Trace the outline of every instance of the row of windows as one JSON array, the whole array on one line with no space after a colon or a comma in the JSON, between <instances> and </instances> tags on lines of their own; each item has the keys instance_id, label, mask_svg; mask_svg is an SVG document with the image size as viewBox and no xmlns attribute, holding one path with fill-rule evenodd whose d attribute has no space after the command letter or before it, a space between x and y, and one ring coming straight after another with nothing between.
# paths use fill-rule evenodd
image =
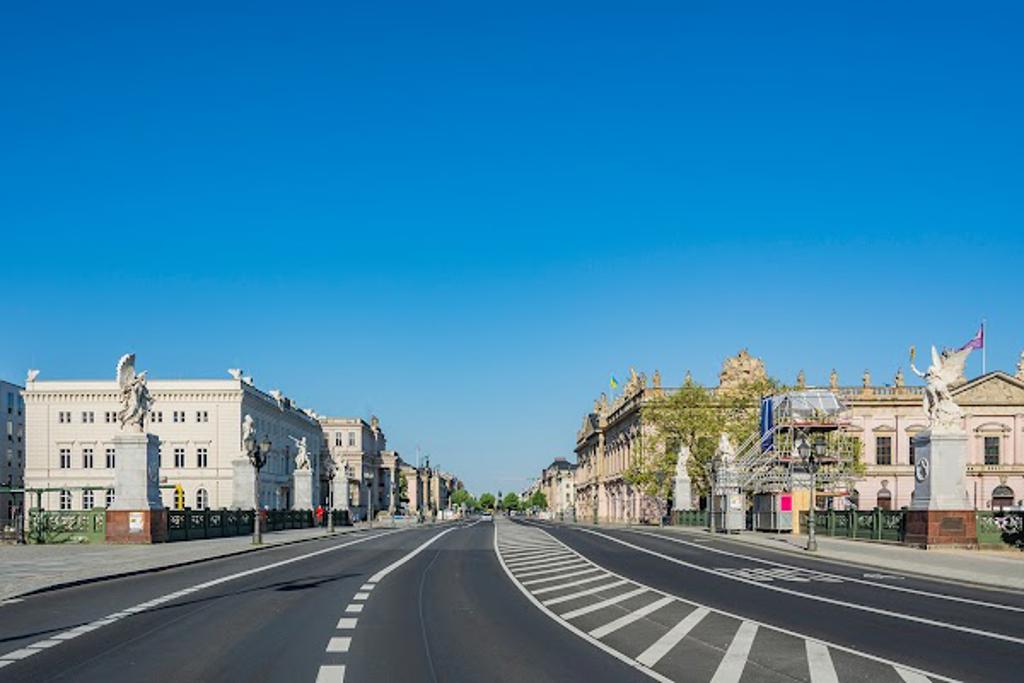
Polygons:
<instances>
[{"instance_id":1,"label":"row of windows","mask_svg":"<svg viewBox=\"0 0 1024 683\"><path fill-rule=\"evenodd\" d=\"M95 411L82 411L80 417L81 424L95 424ZM58 411L58 424L72 424L72 411ZM187 423L187 411L172 411L172 419L173 423ZM209 411L195 411L195 423L209 423ZM163 411L151 411L148 416L150 423L163 423ZM118 421L116 411L104 411L104 422L112 424Z\"/></svg>"},{"instance_id":2,"label":"row of windows","mask_svg":"<svg viewBox=\"0 0 1024 683\"><path fill-rule=\"evenodd\" d=\"M340 447L344 446L345 436L345 432L335 432L335 446ZM355 432L348 432L348 446L353 447L356 445L356 436Z\"/></svg>"},{"instance_id":3,"label":"row of windows","mask_svg":"<svg viewBox=\"0 0 1024 683\"><path fill-rule=\"evenodd\" d=\"M876 436L875 461L877 465L893 465L893 437L889 436ZM1000 436L986 436L983 441L984 465L998 465L1000 461ZM912 436L908 441L909 464L913 465L915 461L915 449Z\"/></svg>"},{"instance_id":4,"label":"row of windows","mask_svg":"<svg viewBox=\"0 0 1024 683\"><path fill-rule=\"evenodd\" d=\"M7 414L11 415L16 412L18 416L22 415L24 407L24 402L20 395L13 392L7 392L6 409Z\"/></svg>"},{"instance_id":5,"label":"row of windows","mask_svg":"<svg viewBox=\"0 0 1024 683\"><path fill-rule=\"evenodd\" d=\"M82 469L93 469L96 465L94 449L90 447L81 448L80 459ZM194 466L200 468L208 468L209 452L208 447L197 447L195 451ZM174 447L172 452L173 458L173 467L178 468L187 467L186 449L182 447ZM69 469L73 467L71 448L59 448L59 469ZM108 469L116 468L116 452L114 448L105 448L104 466ZM161 466L163 466L163 453L161 448Z\"/></svg>"},{"instance_id":6,"label":"row of windows","mask_svg":"<svg viewBox=\"0 0 1024 683\"><path fill-rule=\"evenodd\" d=\"M96 491L90 490L82 491L81 498L81 510L89 510L95 508L97 499ZM59 494L59 510L69 510L73 509L73 498L71 490L61 490ZM201 488L196 491L196 509L207 509L209 505L209 495L206 489ZM115 496L113 488L105 490L103 499L107 508L111 507L114 501Z\"/></svg>"}]
</instances>

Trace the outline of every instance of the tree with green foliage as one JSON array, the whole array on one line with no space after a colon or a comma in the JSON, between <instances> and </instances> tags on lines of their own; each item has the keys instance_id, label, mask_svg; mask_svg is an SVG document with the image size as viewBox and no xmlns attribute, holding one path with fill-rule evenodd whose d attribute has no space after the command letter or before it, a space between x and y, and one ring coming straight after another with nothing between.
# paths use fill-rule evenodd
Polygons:
<instances>
[{"instance_id":1,"label":"tree with green foliage","mask_svg":"<svg viewBox=\"0 0 1024 683\"><path fill-rule=\"evenodd\" d=\"M520 503L518 495L514 492L509 492L502 501L504 509L511 511L519 509L519 505Z\"/></svg>"},{"instance_id":2,"label":"tree with green foliage","mask_svg":"<svg viewBox=\"0 0 1024 683\"><path fill-rule=\"evenodd\" d=\"M457 489L451 494L450 499L453 506L461 507L467 503L471 498L469 492L464 489Z\"/></svg>"},{"instance_id":3,"label":"tree with green foliage","mask_svg":"<svg viewBox=\"0 0 1024 683\"><path fill-rule=\"evenodd\" d=\"M548 503L546 495L543 491L537 490L532 495L529 500L528 505L534 508L546 510L548 506Z\"/></svg>"},{"instance_id":4,"label":"tree with green foliage","mask_svg":"<svg viewBox=\"0 0 1024 683\"><path fill-rule=\"evenodd\" d=\"M480 508L484 509L489 511L494 509L496 502L495 496L488 492L483 494L479 498L478 503Z\"/></svg>"}]
</instances>

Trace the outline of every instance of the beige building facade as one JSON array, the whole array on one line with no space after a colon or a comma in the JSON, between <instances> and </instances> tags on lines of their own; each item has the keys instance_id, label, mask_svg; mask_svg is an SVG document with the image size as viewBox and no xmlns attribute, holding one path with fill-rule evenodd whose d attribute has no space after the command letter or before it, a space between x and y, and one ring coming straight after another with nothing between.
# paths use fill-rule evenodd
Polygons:
<instances>
[{"instance_id":1,"label":"beige building facade","mask_svg":"<svg viewBox=\"0 0 1024 683\"><path fill-rule=\"evenodd\" d=\"M145 430L157 436L160 443L160 478L164 505L174 507L174 485L182 486L185 506L193 509L251 507L253 472L241 449L242 419L251 414L259 438L267 437L273 445L260 477L259 506L280 509L294 507L297 440L305 439L316 482L319 476L321 430L318 421L278 391L264 392L255 386L252 379L233 369L228 379L149 379L147 385L154 401L145 423ZM115 380L41 380L31 376L23 392L25 411L25 487L57 489L42 494L43 509L87 509L110 506L116 494L113 488L117 454L113 439L118 433L119 390ZM248 495L245 501L234 500L240 491ZM81 487L97 487L93 492Z\"/></svg>"},{"instance_id":2,"label":"beige building facade","mask_svg":"<svg viewBox=\"0 0 1024 683\"><path fill-rule=\"evenodd\" d=\"M563 458L558 457L543 471L538 483L538 489L545 494L548 512L558 518L570 518L574 516L576 505L576 490L575 477L576 465Z\"/></svg>"}]
</instances>

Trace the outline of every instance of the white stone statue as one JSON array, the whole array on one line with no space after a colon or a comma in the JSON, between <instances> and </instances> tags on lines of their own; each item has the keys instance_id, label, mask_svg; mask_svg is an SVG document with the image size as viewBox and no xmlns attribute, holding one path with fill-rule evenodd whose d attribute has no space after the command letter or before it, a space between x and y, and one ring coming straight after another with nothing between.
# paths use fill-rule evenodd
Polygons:
<instances>
[{"instance_id":1,"label":"white stone statue","mask_svg":"<svg viewBox=\"0 0 1024 683\"><path fill-rule=\"evenodd\" d=\"M735 456L735 451L728 434L723 432L720 436L719 444L715 454L721 461L723 468L731 467Z\"/></svg>"},{"instance_id":2,"label":"white stone statue","mask_svg":"<svg viewBox=\"0 0 1024 683\"><path fill-rule=\"evenodd\" d=\"M1021 351L1015 374L1016 379L1024 381L1024 351Z\"/></svg>"},{"instance_id":3,"label":"white stone statue","mask_svg":"<svg viewBox=\"0 0 1024 683\"><path fill-rule=\"evenodd\" d=\"M255 441L255 427L253 418L250 414L246 414L243 419L242 426L242 440L243 446L249 441Z\"/></svg>"},{"instance_id":4,"label":"white stone statue","mask_svg":"<svg viewBox=\"0 0 1024 683\"><path fill-rule=\"evenodd\" d=\"M301 470L307 470L311 468L311 462L308 456L307 441L306 436L299 439L290 435L289 438L296 444L298 451L295 460L296 469Z\"/></svg>"},{"instance_id":5,"label":"white stone statue","mask_svg":"<svg viewBox=\"0 0 1024 683\"><path fill-rule=\"evenodd\" d=\"M972 349L968 348L953 352L945 351L940 355L933 344L931 348L932 361L926 372L918 371L913 362L915 349L911 348L911 359L910 366L913 372L926 381L925 394L925 407L929 417L931 432L937 433L962 431L962 411L951 395L950 386L956 383L962 375L967 357Z\"/></svg>"},{"instance_id":6,"label":"white stone statue","mask_svg":"<svg viewBox=\"0 0 1024 683\"><path fill-rule=\"evenodd\" d=\"M122 430L134 433L144 433L144 420L153 402L146 385L146 372L136 374L135 367L135 354L130 353L122 356L117 365L116 376L120 392L121 409L118 414L118 419Z\"/></svg>"}]
</instances>

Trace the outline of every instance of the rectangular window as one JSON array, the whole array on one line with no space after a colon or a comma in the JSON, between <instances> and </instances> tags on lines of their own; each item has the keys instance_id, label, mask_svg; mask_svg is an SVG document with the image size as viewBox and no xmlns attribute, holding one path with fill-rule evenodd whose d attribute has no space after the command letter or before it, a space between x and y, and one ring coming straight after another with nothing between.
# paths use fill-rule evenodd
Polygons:
<instances>
[{"instance_id":1,"label":"rectangular window","mask_svg":"<svg viewBox=\"0 0 1024 683\"><path fill-rule=\"evenodd\" d=\"M876 464L881 465L892 465L892 437L886 436L876 437Z\"/></svg>"},{"instance_id":2,"label":"rectangular window","mask_svg":"<svg viewBox=\"0 0 1024 683\"><path fill-rule=\"evenodd\" d=\"M63 469L71 469L71 452L70 448L60 448L59 451L59 467Z\"/></svg>"},{"instance_id":3,"label":"rectangular window","mask_svg":"<svg viewBox=\"0 0 1024 683\"><path fill-rule=\"evenodd\" d=\"M91 490L85 490L82 495L82 510L89 510L93 509L94 505L94 492Z\"/></svg>"},{"instance_id":4,"label":"rectangular window","mask_svg":"<svg viewBox=\"0 0 1024 683\"><path fill-rule=\"evenodd\" d=\"M65 424L69 424L71 421L71 413L67 411L58 411L58 419L59 423Z\"/></svg>"},{"instance_id":5,"label":"rectangular window","mask_svg":"<svg viewBox=\"0 0 1024 683\"><path fill-rule=\"evenodd\" d=\"M94 458L93 448L83 448L82 453L82 468L93 468L93 464Z\"/></svg>"},{"instance_id":6,"label":"rectangular window","mask_svg":"<svg viewBox=\"0 0 1024 683\"><path fill-rule=\"evenodd\" d=\"M116 452L114 448L107 448L105 452L106 468L110 469L114 469L116 466Z\"/></svg>"},{"instance_id":7,"label":"rectangular window","mask_svg":"<svg viewBox=\"0 0 1024 683\"><path fill-rule=\"evenodd\" d=\"M912 435L908 440L909 464L914 465L915 463L915 453L914 438Z\"/></svg>"},{"instance_id":8,"label":"rectangular window","mask_svg":"<svg viewBox=\"0 0 1024 683\"><path fill-rule=\"evenodd\" d=\"M173 411L173 415L172 418L174 423L185 423L185 415L184 411Z\"/></svg>"},{"instance_id":9,"label":"rectangular window","mask_svg":"<svg viewBox=\"0 0 1024 683\"><path fill-rule=\"evenodd\" d=\"M150 413L150 423L162 423L163 420L162 411L154 411Z\"/></svg>"},{"instance_id":10,"label":"rectangular window","mask_svg":"<svg viewBox=\"0 0 1024 683\"><path fill-rule=\"evenodd\" d=\"M351 448L351 446L355 446L355 432L350 432L349 435L348 444Z\"/></svg>"},{"instance_id":11,"label":"rectangular window","mask_svg":"<svg viewBox=\"0 0 1024 683\"><path fill-rule=\"evenodd\" d=\"M344 445L343 440L343 433L337 432L335 435L335 446L340 447Z\"/></svg>"},{"instance_id":12,"label":"rectangular window","mask_svg":"<svg viewBox=\"0 0 1024 683\"><path fill-rule=\"evenodd\" d=\"M1000 437L996 436L986 436L984 439L984 465L998 465L1000 457Z\"/></svg>"},{"instance_id":13,"label":"rectangular window","mask_svg":"<svg viewBox=\"0 0 1024 683\"><path fill-rule=\"evenodd\" d=\"M208 423L208 411L197 411L196 416L196 421L199 423Z\"/></svg>"},{"instance_id":14,"label":"rectangular window","mask_svg":"<svg viewBox=\"0 0 1024 683\"><path fill-rule=\"evenodd\" d=\"M67 490L61 490L59 496L59 506L60 510L71 510L72 501L71 492Z\"/></svg>"},{"instance_id":15,"label":"rectangular window","mask_svg":"<svg viewBox=\"0 0 1024 683\"><path fill-rule=\"evenodd\" d=\"M174 448L173 452L174 458L174 467L181 468L185 467L185 448Z\"/></svg>"},{"instance_id":16,"label":"rectangular window","mask_svg":"<svg viewBox=\"0 0 1024 683\"><path fill-rule=\"evenodd\" d=\"M104 413L106 423L117 423L117 413L113 411L108 411Z\"/></svg>"},{"instance_id":17,"label":"rectangular window","mask_svg":"<svg viewBox=\"0 0 1024 683\"><path fill-rule=\"evenodd\" d=\"M114 499L114 489L107 489L105 493L105 504L108 509L113 505Z\"/></svg>"},{"instance_id":18,"label":"rectangular window","mask_svg":"<svg viewBox=\"0 0 1024 683\"><path fill-rule=\"evenodd\" d=\"M8 392L7 397L7 413L12 414L14 406L14 396L13 392Z\"/></svg>"},{"instance_id":19,"label":"rectangular window","mask_svg":"<svg viewBox=\"0 0 1024 683\"><path fill-rule=\"evenodd\" d=\"M202 468L206 468L208 465L208 449L205 447L201 447L196 449L197 463L197 467Z\"/></svg>"},{"instance_id":20,"label":"rectangular window","mask_svg":"<svg viewBox=\"0 0 1024 683\"><path fill-rule=\"evenodd\" d=\"M82 411L82 423L94 423L94 412L90 411Z\"/></svg>"}]
</instances>

